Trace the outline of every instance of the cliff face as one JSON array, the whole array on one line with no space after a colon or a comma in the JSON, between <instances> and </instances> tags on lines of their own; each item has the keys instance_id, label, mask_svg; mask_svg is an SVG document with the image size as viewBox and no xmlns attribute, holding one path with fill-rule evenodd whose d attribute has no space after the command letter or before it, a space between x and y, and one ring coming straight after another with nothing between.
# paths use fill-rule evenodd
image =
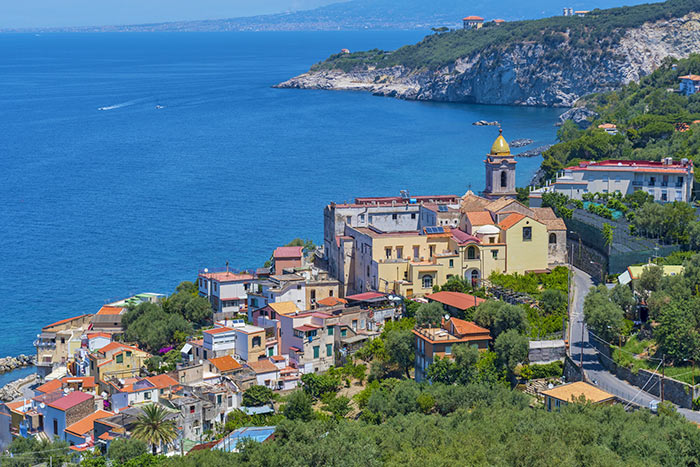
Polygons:
<instances>
[{"instance_id":1,"label":"cliff face","mask_svg":"<svg viewBox=\"0 0 700 467\"><path fill-rule=\"evenodd\" d=\"M331 70L311 71L277 85L281 88L297 88L368 91L377 95L419 100L538 106L571 106L580 97L589 93L606 91L639 79L655 70L666 56L681 58L693 52L700 52L700 13L691 13L680 18L649 23L633 29L628 29L619 41L604 51L571 46L566 39L557 45L551 46L541 43L517 43L500 50L496 48L471 54L436 70L417 69L398 65L386 68L358 67L351 71Z\"/></svg>"}]
</instances>

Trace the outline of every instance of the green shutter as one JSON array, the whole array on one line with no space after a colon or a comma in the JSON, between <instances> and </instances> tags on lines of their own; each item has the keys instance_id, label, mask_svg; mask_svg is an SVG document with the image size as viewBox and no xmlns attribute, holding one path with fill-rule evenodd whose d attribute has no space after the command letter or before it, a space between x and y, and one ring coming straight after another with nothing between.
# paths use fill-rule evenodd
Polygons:
<instances>
[{"instance_id":1,"label":"green shutter","mask_svg":"<svg viewBox=\"0 0 700 467\"><path fill-rule=\"evenodd\" d=\"M327 356L332 356L332 344L327 344L326 347L327 352Z\"/></svg>"},{"instance_id":2,"label":"green shutter","mask_svg":"<svg viewBox=\"0 0 700 467\"><path fill-rule=\"evenodd\" d=\"M334 328L332 327L328 327L328 336L333 336L334 332Z\"/></svg>"},{"instance_id":3,"label":"green shutter","mask_svg":"<svg viewBox=\"0 0 700 467\"><path fill-rule=\"evenodd\" d=\"M319 346L314 346L313 348L313 352L314 358L319 358Z\"/></svg>"}]
</instances>

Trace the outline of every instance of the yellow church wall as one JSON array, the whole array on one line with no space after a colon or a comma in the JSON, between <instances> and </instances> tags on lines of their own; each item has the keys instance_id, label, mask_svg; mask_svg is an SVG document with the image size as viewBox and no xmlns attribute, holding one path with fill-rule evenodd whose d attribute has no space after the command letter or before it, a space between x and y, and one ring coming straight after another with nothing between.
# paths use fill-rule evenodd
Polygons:
<instances>
[{"instance_id":1,"label":"yellow church wall","mask_svg":"<svg viewBox=\"0 0 700 467\"><path fill-rule=\"evenodd\" d=\"M503 233L507 247L508 256L506 272L511 273L517 272L522 274L526 271L547 269L548 265L548 237L547 230L545 225L528 217L525 217L519 221ZM532 232L531 240L524 240L523 235L523 228L531 226Z\"/></svg>"}]
</instances>

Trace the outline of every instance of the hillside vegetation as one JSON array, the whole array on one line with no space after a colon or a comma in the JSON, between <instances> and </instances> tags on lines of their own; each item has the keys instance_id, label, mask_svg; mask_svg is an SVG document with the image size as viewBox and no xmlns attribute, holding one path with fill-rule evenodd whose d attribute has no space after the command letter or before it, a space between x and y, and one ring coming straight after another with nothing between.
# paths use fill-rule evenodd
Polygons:
<instances>
[{"instance_id":1,"label":"hillside vegetation","mask_svg":"<svg viewBox=\"0 0 700 467\"><path fill-rule=\"evenodd\" d=\"M700 55L694 54L687 59L675 60L667 59L662 66L650 75L641 79L640 83L632 83L614 91L594 94L584 97L580 103L600 114L587 130L581 130L571 121L567 121L558 131L559 143L546 152L542 164L546 177L551 178L564 167L574 165L583 160L625 159L648 160L659 160L664 157L687 158L700 162L700 124L692 122L700 121L700 94L686 96L670 91L679 87L678 76L700 73ZM613 136L596 127L602 123L615 123L620 133Z\"/></svg>"},{"instance_id":2,"label":"hillside vegetation","mask_svg":"<svg viewBox=\"0 0 700 467\"><path fill-rule=\"evenodd\" d=\"M356 68L364 69L370 66L383 68L401 65L416 69L438 69L477 52L484 52L495 49L506 49L511 45L531 42L553 46L548 49L549 58L567 60L567 48L591 50L590 60L597 60L612 53L612 46L619 41L627 29L637 27L645 23L684 16L690 12L700 10L700 2L692 0L669 0L665 2L602 10L596 9L584 17L568 17L558 16L536 20L508 22L498 26L488 22L479 30L458 30L428 36L415 45L405 46L389 53L378 49L348 54L337 54L314 66L311 71L338 69L346 72Z\"/></svg>"}]
</instances>

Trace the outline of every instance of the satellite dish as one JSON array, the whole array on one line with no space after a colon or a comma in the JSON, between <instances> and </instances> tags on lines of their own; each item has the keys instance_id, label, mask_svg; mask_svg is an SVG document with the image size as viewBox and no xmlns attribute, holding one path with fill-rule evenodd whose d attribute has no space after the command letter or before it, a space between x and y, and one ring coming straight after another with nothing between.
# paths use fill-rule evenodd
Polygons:
<instances>
[{"instance_id":1,"label":"satellite dish","mask_svg":"<svg viewBox=\"0 0 700 467\"><path fill-rule=\"evenodd\" d=\"M40 408L43 409L46 407L45 403L41 402L43 403L40 403Z\"/></svg>"},{"instance_id":2,"label":"satellite dish","mask_svg":"<svg viewBox=\"0 0 700 467\"><path fill-rule=\"evenodd\" d=\"M548 389L550 389L550 390L554 388L554 385L551 383L548 384Z\"/></svg>"},{"instance_id":3,"label":"satellite dish","mask_svg":"<svg viewBox=\"0 0 700 467\"><path fill-rule=\"evenodd\" d=\"M445 320L449 320L450 317L449 314L445 314L444 317Z\"/></svg>"},{"instance_id":4,"label":"satellite dish","mask_svg":"<svg viewBox=\"0 0 700 467\"><path fill-rule=\"evenodd\" d=\"M207 273L209 272L207 267L206 269L205 267L204 272Z\"/></svg>"}]
</instances>

